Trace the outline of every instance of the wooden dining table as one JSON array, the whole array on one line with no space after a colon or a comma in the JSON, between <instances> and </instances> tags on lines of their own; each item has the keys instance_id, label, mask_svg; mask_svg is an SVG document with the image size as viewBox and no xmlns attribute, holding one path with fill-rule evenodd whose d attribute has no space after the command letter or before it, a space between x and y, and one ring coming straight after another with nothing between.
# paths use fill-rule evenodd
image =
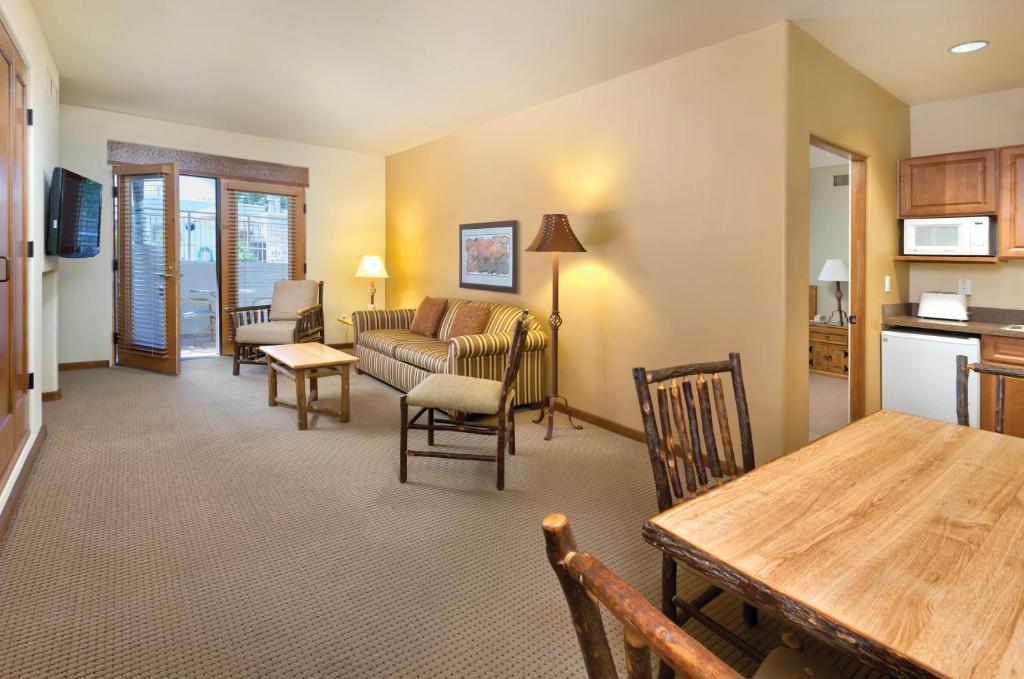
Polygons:
<instances>
[{"instance_id":1,"label":"wooden dining table","mask_svg":"<svg viewBox=\"0 0 1024 679\"><path fill-rule=\"evenodd\" d=\"M673 507L646 522L642 532L648 541L726 589L730 589L765 612L784 619L871 666L900 675L967 677L1024 676L1024 439L882 410L705 494Z\"/></svg>"}]
</instances>

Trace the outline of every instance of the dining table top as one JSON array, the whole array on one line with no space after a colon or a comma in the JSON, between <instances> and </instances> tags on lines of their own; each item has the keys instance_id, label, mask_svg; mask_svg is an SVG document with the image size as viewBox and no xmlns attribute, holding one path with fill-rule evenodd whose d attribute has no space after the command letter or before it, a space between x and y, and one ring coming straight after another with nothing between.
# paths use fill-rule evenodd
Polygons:
<instances>
[{"instance_id":1,"label":"dining table top","mask_svg":"<svg viewBox=\"0 0 1024 679\"><path fill-rule=\"evenodd\" d=\"M644 524L644 538L682 562L757 605L800 626L808 632L878 668L899 674L962 677L1024 676L1024 439L882 410L656 516Z\"/></svg>"}]
</instances>

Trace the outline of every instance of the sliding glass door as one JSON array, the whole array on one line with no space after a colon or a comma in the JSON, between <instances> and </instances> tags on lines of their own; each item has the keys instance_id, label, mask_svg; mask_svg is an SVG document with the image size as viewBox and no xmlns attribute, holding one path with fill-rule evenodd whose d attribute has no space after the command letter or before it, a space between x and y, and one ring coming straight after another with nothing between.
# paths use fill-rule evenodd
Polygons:
<instances>
[{"instance_id":1,"label":"sliding glass door","mask_svg":"<svg viewBox=\"0 0 1024 679\"><path fill-rule=\"evenodd\" d=\"M232 350L229 335L230 322L227 315L229 309L270 304L275 280L302 279L305 275L304 188L225 180L221 184L222 227L221 232L221 259L222 349L225 354Z\"/></svg>"},{"instance_id":2,"label":"sliding glass door","mask_svg":"<svg viewBox=\"0 0 1024 679\"><path fill-rule=\"evenodd\" d=\"M174 164L115 166L114 171L117 190L115 209L116 231L115 358L116 364L175 374L180 372L179 340L178 223L178 172Z\"/></svg>"}]
</instances>

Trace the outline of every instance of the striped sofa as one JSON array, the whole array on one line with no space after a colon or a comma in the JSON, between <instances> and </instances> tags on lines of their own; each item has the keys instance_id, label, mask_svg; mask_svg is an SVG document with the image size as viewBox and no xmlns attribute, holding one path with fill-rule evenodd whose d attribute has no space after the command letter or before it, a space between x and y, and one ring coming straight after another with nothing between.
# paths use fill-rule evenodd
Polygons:
<instances>
[{"instance_id":1,"label":"striped sofa","mask_svg":"<svg viewBox=\"0 0 1024 679\"><path fill-rule=\"evenodd\" d=\"M360 360L358 369L407 392L432 373L446 373L500 380L515 323L522 310L510 305L450 298L436 338L422 336L409 331L416 309L354 311L352 315L354 330L354 351ZM540 403L545 394L543 354L549 340L532 315L521 367L516 381L515 400L516 405ZM484 334L449 337L456 309L463 304L490 306L491 312Z\"/></svg>"}]
</instances>

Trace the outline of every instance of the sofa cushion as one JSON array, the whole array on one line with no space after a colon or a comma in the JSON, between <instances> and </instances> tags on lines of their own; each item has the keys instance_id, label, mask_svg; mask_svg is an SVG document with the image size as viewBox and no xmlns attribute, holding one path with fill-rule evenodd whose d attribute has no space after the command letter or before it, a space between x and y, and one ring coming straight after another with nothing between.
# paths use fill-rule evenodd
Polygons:
<instances>
[{"instance_id":1,"label":"sofa cushion","mask_svg":"<svg viewBox=\"0 0 1024 679\"><path fill-rule=\"evenodd\" d=\"M274 289L269 316L271 321L296 319L299 311L316 305L318 301L319 282L314 280L279 280L274 282Z\"/></svg>"},{"instance_id":2,"label":"sofa cushion","mask_svg":"<svg viewBox=\"0 0 1024 679\"><path fill-rule=\"evenodd\" d=\"M492 304L491 313L486 327L483 332L488 334L493 333L510 333L514 331L516 322L523 311L520 307L502 304Z\"/></svg>"},{"instance_id":3,"label":"sofa cushion","mask_svg":"<svg viewBox=\"0 0 1024 679\"><path fill-rule=\"evenodd\" d=\"M411 332L432 338L436 337L437 332L448 303L447 298L435 298L427 296L423 299L416 312L410 327Z\"/></svg>"},{"instance_id":4,"label":"sofa cushion","mask_svg":"<svg viewBox=\"0 0 1024 679\"><path fill-rule=\"evenodd\" d=\"M408 343L397 346L394 351L394 358L435 373L443 373L447 371L448 355L448 343L437 340L431 340L427 342Z\"/></svg>"},{"instance_id":5,"label":"sofa cushion","mask_svg":"<svg viewBox=\"0 0 1024 679\"><path fill-rule=\"evenodd\" d=\"M390 357L395 357L395 348L402 344L436 340L428 339L404 329L378 329L359 333L358 338L359 344Z\"/></svg>"},{"instance_id":6,"label":"sofa cushion","mask_svg":"<svg viewBox=\"0 0 1024 679\"><path fill-rule=\"evenodd\" d=\"M448 341L450 338L450 332L452 324L454 320L455 314L462 305L467 304L467 300L455 299L448 299L448 304L444 315L439 326L436 337L442 341Z\"/></svg>"},{"instance_id":7,"label":"sofa cushion","mask_svg":"<svg viewBox=\"0 0 1024 679\"><path fill-rule=\"evenodd\" d=\"M466 335L475 335L483 333L492 310L488 306L471 304L472 305L464 305L457 311L448 335L449 339Z\"/></svg>"},{"instance_id":8,"label":"sofa cushion","mask_svg":"<svg viewBox=\"0 0 1024 679\"><path fill-rule=\"evenodd\" d=\"M235 342L242 344L272 345L289 344L294 343L295 320L278 320L268 322L243 325L237 328L235 332Z\"/></svg>"},{"instance_id":9,"label":"sofa cushion","mask_svg":"<svg viewBox=\"0 0 1024 679\"><path fill-rule=\"evenodd\" d=\"M407 402L414 406L482 414L495 414L499 411L502 382L464 376L444 374L432 374L407 393Z\"/></svg>"}]
</instances>

